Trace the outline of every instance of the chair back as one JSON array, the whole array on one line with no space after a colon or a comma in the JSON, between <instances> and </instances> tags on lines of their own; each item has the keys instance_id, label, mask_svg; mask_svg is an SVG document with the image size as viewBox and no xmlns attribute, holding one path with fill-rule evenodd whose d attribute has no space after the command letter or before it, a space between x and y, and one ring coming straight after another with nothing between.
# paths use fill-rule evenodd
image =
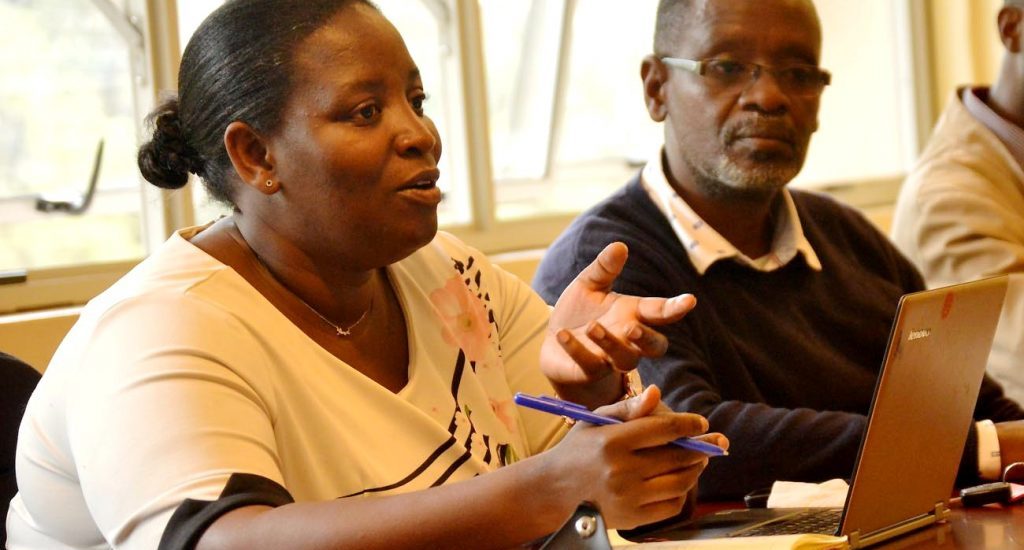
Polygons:
<instances>
[{"instance_id":1,"label":"chair back","mask_svg":"<svg viewBox=\"0 0 1024 550\"><path fill-rule=\"evenodd\" d=\"M27 364L10 355L0 352L0 548L6 547L6 521L9 504L17 492L17 486L15 474L15 454L19 427L29 398L41 377L40 373Z\"/></svg>"}]
</instances>

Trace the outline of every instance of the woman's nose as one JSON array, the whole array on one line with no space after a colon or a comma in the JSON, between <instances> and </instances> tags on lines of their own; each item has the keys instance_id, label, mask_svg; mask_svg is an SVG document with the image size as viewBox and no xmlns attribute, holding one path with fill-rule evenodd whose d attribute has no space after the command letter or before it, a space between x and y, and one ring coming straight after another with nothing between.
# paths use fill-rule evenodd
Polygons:
<instances>
[{"instance_id":1,"label":"woman's nose","mask_svg":"<svg viewBox=\"0 0 1024 550\"><path fill-rule=\"evenodd\" d=\"M439 137L434 126L428 117L417 113L410 108L403 116L396 139L396 146L400 154L404 155L415 154L423 154L434 151L438 148Z\"/></svg>"}]
</instances>

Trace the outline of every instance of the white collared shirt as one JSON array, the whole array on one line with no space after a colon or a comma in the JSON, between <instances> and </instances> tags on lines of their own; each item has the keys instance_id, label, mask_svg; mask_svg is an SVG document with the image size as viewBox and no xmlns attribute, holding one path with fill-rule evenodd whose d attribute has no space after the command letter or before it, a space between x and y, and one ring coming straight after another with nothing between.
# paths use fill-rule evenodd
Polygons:
<instances>
[{"instance_id":1,"label":"white collared shirt","mask_svg":"<svg viewBox=\"0 0 1024 550\"><path fill-rule=\"evenodd\" d=\"M784 266L801 254L809 267L816 271L821 271L822 266L810 243L806 239L791 195L785 187L782 192L782 201L777 208L776 223L770 252L756 259L749 258L700 217L676 192L669 183L662 164L661 150L647 164L641 173L641 183L652 199L668 220L699 274L703 275L716 261L729 259L763 272L771 272Z\"/></svg>"},{"instance_id":2,"label":"white collared shirt","mask_svg":"<svg viewBox=\"0 0 1024 550\"><path fill-rule=\"evenodd\" d=\"M1020 166L1024 167L1024 129L1004 118L993 110L987 103L990 96L990 89L986 87L968 87L963 89L960 95L964 108L979 122L991 131L1004 145Z\"/></svg>"}]
</instances>

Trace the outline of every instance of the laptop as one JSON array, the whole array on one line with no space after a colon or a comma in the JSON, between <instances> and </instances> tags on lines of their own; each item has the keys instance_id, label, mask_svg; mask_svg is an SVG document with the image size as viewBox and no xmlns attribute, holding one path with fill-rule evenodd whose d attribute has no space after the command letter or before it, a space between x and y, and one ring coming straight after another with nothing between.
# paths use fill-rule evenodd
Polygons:
<instances>
[{"instance_id":1,"label":"laptop","mask_svg":"<svg viewBox=\"0 0 1024 550\"><path fill-rule=\"evenodd\" d=\"M1007 277L1003 276L905 295L900 300L869 412L868 422L851 478L850 488L844 508L726 510L669 528L647 533L642 538L677 540L780 534L822 533L847 537L851 548L866 547L940 521L949 515L948 505L982 381L1007 286ZM823 530L805 527L808 520L825 516L830 523Z\"/></svg>"}]
</instances>

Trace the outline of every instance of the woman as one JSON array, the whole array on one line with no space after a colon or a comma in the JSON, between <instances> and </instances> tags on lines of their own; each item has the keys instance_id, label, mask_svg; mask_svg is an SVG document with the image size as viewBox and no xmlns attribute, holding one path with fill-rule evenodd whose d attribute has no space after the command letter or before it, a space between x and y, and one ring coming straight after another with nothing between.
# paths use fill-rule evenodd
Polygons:
<instances>
[{"instance_id":1,"label":"woman","mask_svg":"<svg viewBox=\"0 0 1024 550\"><path fill-rule=\"evenodd\" d=\"M707 459L664 444L678 437L699 435L708 428L704 418L660 410L656 387L624 402L623 372L633 369L640 356L663 353L666 340L646 325L678 321L693 305L692 297L642 300L610 293L611 283L625 261L624 246L609 246L550 311L529 288L450 236L437 233L439 135L423 112L424 86L399 34L369 2L358 0L233 0L222 6L201 25L182 56L178 98L158 110L153 140L139 151L143 176L161 187L180 188L191 171L201 176L213 195L234 205L234 214L208 226L181 231L111 289L92 302L57 353L26 413L19 440L18 471L21 494L11 503L11 547L287 548L506 547L529 542L558 528L582 499L598 503L612 527L630 527L677 514ZM588 405L630 421L617 426L565 428L557 417L517 410L510 399L515 391L558 395ZM724 447L723 436L704 436Z\"/></svg>"}]
</instances>

